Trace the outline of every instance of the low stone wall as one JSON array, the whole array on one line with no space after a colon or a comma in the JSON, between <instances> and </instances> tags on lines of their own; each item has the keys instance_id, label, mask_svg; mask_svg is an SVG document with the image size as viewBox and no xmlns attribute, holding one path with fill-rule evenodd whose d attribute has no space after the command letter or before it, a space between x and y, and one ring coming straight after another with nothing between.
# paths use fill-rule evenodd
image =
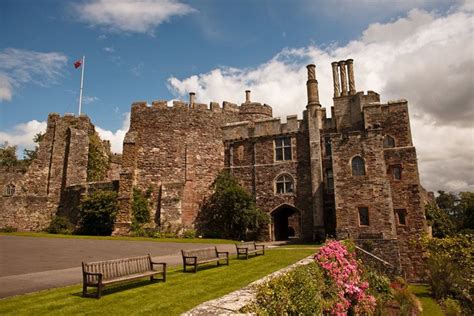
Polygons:
<instances>
[{"instance_id":1,"label":"low stone wall","mask_svg":"<svg viewBox=\"0 0 474 316\"><path fill-rule=\"evenodd\" d=\"M25 196L15 196L13 197L0 197L0 228L12 227L20 231L41 231L48 227L56 210L56 205L50 202L47 197Z\"/></svg>"},{"instance_id":2,"label":"low stone wall","mask_svg":"<svg viewBox=\"0 0 474 316\"><path fill-rule=\"evenodd\" d=\"M183 316L212 315L232 315L241 314L240 311L243 307L250 304L254 300L256 293L256 287L259 285L269 281L274 278L287 273L298 266L308 264L314 261L312 254L306 258L301 260L294 264L270 274L263 278L253 282L241 289L228 294L220 298L203 303L188 311L182 314Z\"/></svg>"}]
</instances>

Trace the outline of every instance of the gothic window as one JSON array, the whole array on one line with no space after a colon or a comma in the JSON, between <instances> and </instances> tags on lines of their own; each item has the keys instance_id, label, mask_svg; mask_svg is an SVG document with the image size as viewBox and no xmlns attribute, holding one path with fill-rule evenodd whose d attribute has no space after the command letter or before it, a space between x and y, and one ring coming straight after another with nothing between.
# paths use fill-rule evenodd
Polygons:
<instances>
[{"instance_id":1,"label":"gothic window","mask_svg":"<svg viewBox=\"0 0 474 316\"><path fill-rule=\"evenodd\" d=\"M400 165L394 165L396 166L391 166L391 171L393 179L397 180L401 180L402 174L402 169Z\"/></svg>"},{"instance_id":2,"label":"gothic window","mask_svg":"<svg viewBox=\"0 0 474 316\"><path fill-rule=\"evenodd\" d=\"M358 208L359 218L359 224L362 226L369 226L369 215L368 208L366 207L360 207Z\"/></svg>"},{"instance_id":3,"label":"gothic window","mask_svg":"<svg viewBox=\"0 0 474 316\"><path fill-rule=\"evenodd\" d=\"M397 216L398 224L401 225L406 225L406 210L404 209L396 209L395 212Z\"/></svg>"},{"instance_id":4,"label":"gothic window","mask_svg":"<svg viewBox=\"0 0 474 316\"><path fill-rule=\"evenodd\" d=\"M383 147L386 148L394 148L395 146L395 139L392 137L388 135L387 134L384 138L383 143Z\"/></svg>"},{"instance_id":5,"label":"gothic window","mask_svg":"<svg viewBox=\"0 0 474 316\"><path fill-rule=\"evenodd\" d=\"M11 184L9 184L5 186L3 194L5 196L13 196L15 193L15 185Z\"/></svg>"},{"instance_id":6,"label":"gothic window","mask_svg":"<svg viewBox=\"0 0 474 316\"><path fill-rule=\"evenodd\" d=\"M331 138L329 137L325 137L324 141L325 143L325 152L326 156L331 156L332 154L332 149Z\"/></svg>"},{"instance_id":7,"label":"gothic window","mask_svg":"<svg viewBox=\"0 0 474 316\"><path fill-rule=\"evenodd\" d=\"M352 171L352 175L355 176L361 176L365 175L365 164L364 159L359 156L357 156L353 158L351 162Z\"/></svg>"},{"instance_id":8,"label":"gothic window","mask_svg":"<svg viewBox=\"0 0 474 316\"><path fill-rule=\"evenodd\" d=\"M275 139L275 160L278 161L292 160L292 158L291 137L281 137L283 138L279 138Z\"/></svg>"},{"instance_id":9,"label":"gothic window","mask_svg":"<svg viewBox=\"0 0 474 316\"><path fill-rule=\"evenodd\" d=\"M333 171L332 169L328 169L326 170L327 184L327 188L328 192L332 192L334 190L334 186Z\"/></svg>"},{"instance_id":10,"label":"gothic window","mask_svg":"<svg viewBox=\"0 0 474 316\"><path fill-rule=\"evenodd\" d=\"M282 175L280 175L276 180L276 193L279 194L284 194L293 193L294 191L294 183L293 179L290 175L286 174Z\"/></svg>"}]
</instances>

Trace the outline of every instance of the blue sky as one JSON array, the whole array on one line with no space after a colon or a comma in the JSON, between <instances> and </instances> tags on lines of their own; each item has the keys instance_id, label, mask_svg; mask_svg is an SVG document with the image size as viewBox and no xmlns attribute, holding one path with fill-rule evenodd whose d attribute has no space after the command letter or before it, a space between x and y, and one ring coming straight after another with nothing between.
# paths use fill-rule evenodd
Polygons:
<instances>
[{"instance_id":1,"label":"blue sky","mask_svg":"<svg viewBox=\"0 0 474 316\"><path fill-rule=\"evenodd\" d=\"M190 90L197 92L198 101L243 102L245 88L251 89L253 99L273 105L276 116L301 114L305 105L305 82L304 65L311 62L317 64L323 105L331 106L330 61L353 57L355 61L357 90L378 90L383 100L405 98L409 100L414 138L421 161L420 171L428 189L474 190L473 155L467 150L474 149L472 120L474 116L472 88L473 84L473 17L472 2L431 0L289 1L246 1L100 0L70 1L40 0L0 0L0 142L7 141L22 148L31 146L31 135L43 128L48 112L76 112L81 69L74 69L73 63L85 53L86 59L83 111L89 115L103 137L111 139L115 151L120 151L120 144L127 127L127 115L132 101L184 98ZM468 169L468 173L447 172L436 177L431 175L440 163L449 163L454 152L453 167L461 165ZM464 140L446 147L446 140L467 135ZM436 134L436 142L432 141L434 129Z\"/></svg>"}]
</instances>

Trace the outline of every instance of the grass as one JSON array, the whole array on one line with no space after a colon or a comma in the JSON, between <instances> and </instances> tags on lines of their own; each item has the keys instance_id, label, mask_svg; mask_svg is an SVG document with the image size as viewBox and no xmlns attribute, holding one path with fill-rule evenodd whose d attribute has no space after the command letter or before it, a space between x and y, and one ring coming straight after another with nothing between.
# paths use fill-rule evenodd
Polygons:
<instances>
[{"instance_id":1,"label":"grass","mask_svg":"<svg viewBox=\"0 0 474 316\"><path fill-rule=\"evenodd\" d=\"M442 316L444 315L440 307L433 297L432 299L429 285L420 284L414 285L409 285L409 288L417 297L420 301L422 305L423 311L422 315L431 316Z\"/></svg>"},{"instance_id":2,"label":"grass","mask_svg":"<svg viewBox=\"0 0 474 316\"><path fill-rule=\"evenodd\" d=\"M183 273L179 268L172 269L168 274L166 283L159 282L151 283L147 280L134 282L107 288L103 292L104 296L99 300L81 297L82 286L78 285L63 288L44 291L0 300L0 315L72 315L76 314L87 315L97 314L112 315L147 314L170 315L178 315L203 302L220 297L228 293L243 287L251 282L293 263L313 253L316 249L269 249L264 256L253 257L247 260L239 260L232 258L229 266L215 267L215 264L201 267L196 274L192 273Z\"/></svg>"},{"instance_id":3,"label":"grass","mask_svg":"<svg viewBox=\"0 0 474 316\"><path fill-rule=\"evenodd\" d=\"M81 239L115 240L138 241L163 242L192 243L200 243L223 244L232 244L238 242L233 240L220 239L198 238L162 238L140 237L118 236L97 236L75 235L55 234L51 234L43 232L12 232L8 233L0 233L0 236L18 236L31 237L54 238Z\"/></svg>"}]
</instances>

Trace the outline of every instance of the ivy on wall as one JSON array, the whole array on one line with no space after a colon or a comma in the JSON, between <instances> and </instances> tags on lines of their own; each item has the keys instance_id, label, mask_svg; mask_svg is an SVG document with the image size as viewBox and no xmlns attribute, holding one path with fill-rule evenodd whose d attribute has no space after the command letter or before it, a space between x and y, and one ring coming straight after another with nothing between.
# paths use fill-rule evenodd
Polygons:
<instances>
[{"instance_id":1,"label":"ivy on wall","mask_svg":"<svg viewBox=\"0 0 474 316\"><path fill-rule=\"evenodd\" d=\"M109 168L109 157L97 133L92 133L94 134L89 135L89 147L88 158L87 177L87 181L91 182L94 181L100 181L105 179Z\"/></svg>"}]
</instances>

